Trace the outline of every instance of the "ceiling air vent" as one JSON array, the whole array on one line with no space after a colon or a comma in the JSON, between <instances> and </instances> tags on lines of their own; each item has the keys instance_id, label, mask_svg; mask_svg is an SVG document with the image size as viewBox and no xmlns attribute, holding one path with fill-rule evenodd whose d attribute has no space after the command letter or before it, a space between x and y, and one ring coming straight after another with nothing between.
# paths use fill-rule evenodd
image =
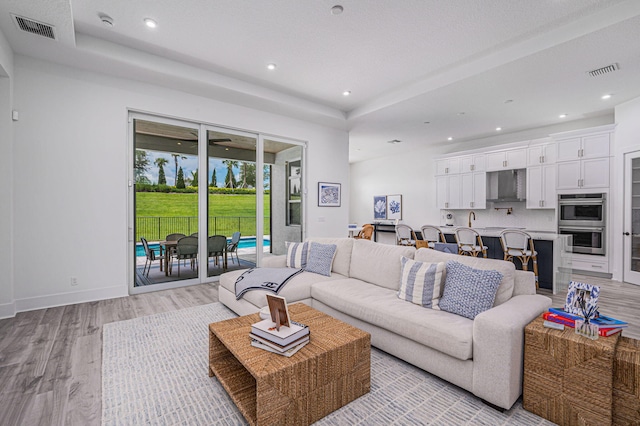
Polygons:
<instances>
[{"instance_id":1,"label":"ceiling air vent","mask_svg":"<svg viewBox=\"0 0 640 426\"><path fill-rule=\"evenodd\" d=\"M615 71L619 69L619 65L616 63L610 65L596 69L587 72L593 77L595 77L609 73Z\"/></svg>"},{"instance_id":2,"label":"ceiling air vent","mask_svg":"<svg viewBox=\"0 0 640 426\"><path fill-rule=\"evenodd\" d=\"M21 30L34 34L46 37L51 39L56 40L53 26L27 18L15 15L12 15L17 25Z\"/></svg>"}]
</instances>

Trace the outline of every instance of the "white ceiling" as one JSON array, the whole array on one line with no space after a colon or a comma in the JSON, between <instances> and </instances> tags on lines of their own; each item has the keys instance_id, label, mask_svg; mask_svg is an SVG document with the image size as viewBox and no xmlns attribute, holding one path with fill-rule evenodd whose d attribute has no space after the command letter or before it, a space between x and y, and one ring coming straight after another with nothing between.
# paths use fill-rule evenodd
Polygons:
<instances>
[{"instance_id":1,"label":"white ceiling","mask_svg":"<svg viewBox=\"0 0 640 426\"><path fill-rule=\"evenodd\" d=\"M0 1L0 28L15 52L102 73L170 86L181 90L346 129L350 132L350 161L358 161L419 148L427 144L446 144L449 135L457 142L494 136L498 125L507 133L556 124L560 113L569 114L565 121L610 114L617 104L640 96L640 0L331 0L159 0L149 1L109 0L4 0ZM18 30L11 18L12 13L53 25L59 40L53 41ZM587 71L618 62L620 70L592 78ZM97 16L102 12L113 18L114 26L108 29ZM155 18L159 26L152 30L142 24L145 17ZM335 16L329 12L336 3L344 6L344 13ZM277 63L277 70L266 70L267 63ZM605 102L600 98L606 92L614 96ZM402 140L401 144L387 144L392 139ZM352 92L347 98L341 94L346 89Z\"/></svg>"}]
</instances>

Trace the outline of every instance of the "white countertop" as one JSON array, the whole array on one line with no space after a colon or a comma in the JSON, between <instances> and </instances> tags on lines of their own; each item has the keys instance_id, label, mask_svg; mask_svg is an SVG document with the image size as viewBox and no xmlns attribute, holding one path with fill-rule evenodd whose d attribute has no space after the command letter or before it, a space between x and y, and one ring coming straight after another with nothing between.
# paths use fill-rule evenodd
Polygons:
<instances>
[{"instance_id":1,"label":"white countertop","mask_svg":"<svg viewBox=\"0 0 640 426\"><path fill-rule=\"evenodd\" d=\"M500 233L505 229L520 229L530 234L534 240L547 240L551 241L555 240L558 236L557 232L553 231L534 230L530 230L525 228L517 228L495 227L471 227L475 230L482 236L493 237L499 237ZM440 226L441 231L446 234L453 234L456 228L461 226Z\"/></svg>"}]
</instances>

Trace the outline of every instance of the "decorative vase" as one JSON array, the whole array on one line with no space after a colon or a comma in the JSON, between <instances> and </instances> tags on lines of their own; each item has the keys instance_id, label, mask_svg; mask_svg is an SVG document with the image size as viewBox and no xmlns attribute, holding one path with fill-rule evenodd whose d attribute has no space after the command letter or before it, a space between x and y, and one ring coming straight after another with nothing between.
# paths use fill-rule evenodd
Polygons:
<instances>
[{"instance_id":1,"label":"decorative vase","mask_svg":"<svg viewBox=\"0 0 640 426\"><path fill-rule=\"evenodd\" d=\"M575 320L575 333L588 338L594 340L598 339L599 335L599 326L590 322L589 318L583 320Z\"/></svg>"}]
</instances>

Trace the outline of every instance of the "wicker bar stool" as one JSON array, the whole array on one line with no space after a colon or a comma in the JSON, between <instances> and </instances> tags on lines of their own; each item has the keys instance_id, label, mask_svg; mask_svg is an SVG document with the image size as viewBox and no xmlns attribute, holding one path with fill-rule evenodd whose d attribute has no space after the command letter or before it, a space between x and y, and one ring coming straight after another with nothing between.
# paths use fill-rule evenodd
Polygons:
<instances>
[{"instance_id":1,"label":"wicker bar stool","mask_svg":"<svg viewBox=\"0 0 640 426\"><path fill-rule=\"evenodd\" d=\"M487 258L487 251L488 247L483 244L481 236L476 230L466 227L458 227L455 231L455 237L458 247L458 254L463 255L467 255L477 257L479 253L482 253L484 258Z\"/></svg>"},{"instance_id":2,"label":"wicker bar stool","mask_svg":"<svg viewBox=\"0 0 640 426\"><path fill-rule=\"evenodd\" d=\"M397 245L410 246L416 246L416 238L415 234L413 230L410 226L402 224L398 224L395 226L396 240Z\"/></svg>"},{"instance_id":3,"label":"wicker bar stool","mask_svg":"<svg viewBox=\"0 0 640 426\"><path fill-rule=\"evenodd\" d=\"M504 254L504 260L514 262L515 258L519 259L522 265L522 270L527 271L529 260L532 260L533 264L533 271L535 276L536 288L538 288L538 275L537 252L535 251L533 239L529 234L523 231L514 229L506 229L500 233L500 239Z\"/></svg>"},{"instance_id":4,"label":"wicker bar stool","mask_svg":"<svg viewBox=\"0 0 640 426\"><path fill-rule=\"evenodd\" d=\"M444 235L438 227L430 225L423 225L421 228L422 238L423 244L420 246L435 249L435 243L439 242L446 243ZM416 241L416 246L418 246L418 241Z\"/></svg>"}]
</instances>

